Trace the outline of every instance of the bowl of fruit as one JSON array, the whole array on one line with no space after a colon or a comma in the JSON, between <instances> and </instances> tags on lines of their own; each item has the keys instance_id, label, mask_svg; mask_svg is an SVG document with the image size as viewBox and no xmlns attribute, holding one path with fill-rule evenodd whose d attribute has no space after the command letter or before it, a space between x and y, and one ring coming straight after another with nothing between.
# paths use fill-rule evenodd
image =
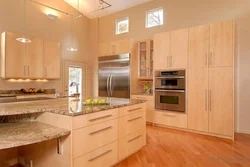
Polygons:
<instances>
[{"instance_id":1,"label":"bowl of fruit","mask_svg":"<svg viewBox=\"0 0 250 167\"><path fill-rule=\"evenodd\" d=\"M24 93L44 93L44 89L38 88L29 88L27 89L22 89L20 90Z\"/></svg>"}]
</instances>

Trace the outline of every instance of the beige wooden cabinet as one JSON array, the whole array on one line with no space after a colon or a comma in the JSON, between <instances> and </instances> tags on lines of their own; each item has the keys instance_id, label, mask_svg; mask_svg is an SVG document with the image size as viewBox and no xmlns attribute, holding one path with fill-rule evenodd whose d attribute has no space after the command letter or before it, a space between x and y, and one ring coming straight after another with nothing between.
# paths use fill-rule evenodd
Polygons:
<instances>
[{"instance_id":1,"label":"beige wooden cabinet","mask_svg":"<svg viewBox=\"0 0 250 167\"><path fill-rule=\"evenodd\" d=\"M55 42L49 41L45 41L41 39L34 37L29 37L32 42L30 43L22 43L17 41L16 38L20 37L20 35L14 33L8 32L4 32L1 36L1 77L5 78L22 79L56 79L60 78L60 65L61 61L60 54L60 44Z\"/></svg>"},{"instance_id":2,"label":"beige wooden cabinet","mask_svg":"<svg viewBox=\"0 0 250 167\"><path fill-rule=\"evenodd\" d=\"M233 75L234 67L232 63L233 62L234 38L233 36L234 32L234 25L233 21L226 21L224 22L190 28L189 62L188 81L188 128L194 130L211 133L212 134L233 137L234 128L233 125L233 98L233 82L234 84Z\"/></svg>"},{"instance_id":3,"label":"beige wooden cabinet","mask_svg":"<svg viewBox=\"0 0 250 167\"><path fill-rule=\"evenodd\" d=\"M154 79L153 78L153 41L151 40L146 40L144 41L139 41L138 43L137 50L138 58L139 76L138 74L139 79L150 80Z\"/></svg>"},{"instance_id":4,"label":"beige wooden cabinet","mask_svg":"<svg viewBox=\"0 0 250 167\"><path fill-rule=\"evenodd\" d=\"M155 69L159 70L166 69L172 69L183 68L183 69L187 68L188 54L188 40L189 38L188 29L182 29L174 31L156 34L154 37L154 53L155 51L154 58L154 65Z\"/></svg>"},{"instance_id":5,"label":"beige wooden cabinet","mask_svg":"<svg viewBox=\"0 0 250 167\"><path fill-rule=\"evenodd\" d=\"M154 37L154 59L153 57L154 66L155 70L162 70L168 68L169 64L170 50L170 32L165 32L157 34Z\"/></svg>"},{"instance_id":6,"label":"beige wooden cabinet","mask_svg":"<svg viewBox=\"0 0 250 167\"><path fill-rule=\"evenodd\" d=\"M154 98L152 94L152 96L144 95L133 95L132 94L131 99L141 100L145 100L147 101L146 106L146 121L152 123L153 123L154 119Z\"/></svg>"},{"instance_id":7,"label":"beige wooden cabinet","mask_svg":"<svg viewBox=\"0 0 250 167\"><path fill-rule=\"evenodd\" d=\"M233 119L233 99L234 101L233 92L233 68L231 67L224 67L222 68L219 67L215 68L210 68L209 71L209 91L208 95L209 107L209 132L211 133L223 135L228 136L233 136L234 130Z\"/></svg>"},{"instance_id":8,"label":"beige wooden cabinet","mask_svg":"<svg viewBox=\"0 0 250 167\"><path fill-rule=\"evenodd\" d=\"M181 128L187 128L187 115L185 114L176 113L172 112L165 111L163 112L159 111L155 111L155 114L154 123L158 124L163 125L174 127Z\"/></svg>"},{"instance_id":9,"label":"beige wooden cabinet","mask_svg":"<svg viewBox=\"0 0 250 167\"><path fill-rule=\"evenodd\" d=\"M170 55L168 58L168 68L175 68L173 69L180 68L187 68L188 56L188 40L189 38L188 29L179 29L181 30L172 31L171 33L170 51Z\"/></svg>"},{"instance_id":10,"label":"beige wooden cabinet","mask_svg":"<svg viewBox=\"0 0 250 167\"><path fill-rule=\"evenodd\" d=\"M127 39L125 40L121 40L113 42L107 43L100 43L99 46L99 56L106 56L122 54L131 53L132 51L133 44L133 40L131 39Z\"/></svg>"},{"instance_id":11,"label":"beige wooden cabinet","mask_svg":"<svg viewBox=\"0 0 250 167\"><path fill-rule=\"evenodd\" d=\"M44 78L49 79L58 79L60 78L61 62L61 58L60 43L52 41L45 40L44 43Z\"/></svg>"},{"instance_id":12,"label":"beige wooden cabinet","mask_svg":"<svg viewBox=\"0 0 250 167\"><path fill-rule=\"evenodd\" d=\"M230 20L213 24L210 24L210 48L209 65L212 67L224 67L231 66L233 65L234 45L234 36L235 26L234 21Z\"/></svg>"},{"instance_id":13,"label":"beige wooden cabinet","mask_svg":"<svg viewBox=\"0 0 250 167\"><path fill-rule=\"evenodd\" d=\"M32 79L33 78L44 78L43 73L43 67L44 61L43 52L44 47L43 44L43 40L42 40L38 38L33 37L31 38L32 42L27 44L26 45L26 49L27 47L26 54L26 76Z\"/></svg>"},{"instance_id":14,"label":"beige wooden cabinet","mask_svg":"<svg viewBox=\"0 0 250 167\"><path fill-rule=\"evenodd\" d=\"M1 34L1 77L6 78L25 78L26 76L26 61L25 48L25 44L21 43L16 40L16 38L21 37L17 34L16 34L8 32L5 32Z\"/></svg>"}]
</instances>

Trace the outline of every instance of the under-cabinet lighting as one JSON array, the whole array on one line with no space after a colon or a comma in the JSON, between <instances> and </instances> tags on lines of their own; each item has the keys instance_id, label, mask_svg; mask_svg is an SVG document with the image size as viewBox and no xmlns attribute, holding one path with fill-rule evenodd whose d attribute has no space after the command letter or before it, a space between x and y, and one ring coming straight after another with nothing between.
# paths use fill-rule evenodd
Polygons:
<instances>
[{"instance_id":1,"label":"under-cabinet lighting","mask_svg":"<svg viewBox=\"0 0 250 167\"><path fill-rule=\"evenodd\" d=\"M39 82L48 82L48 80L46 79L33 79L35 80L31 79L9 79L6 81L11 82L30 82L34 81Z\"/></svg>"}]
</instances>

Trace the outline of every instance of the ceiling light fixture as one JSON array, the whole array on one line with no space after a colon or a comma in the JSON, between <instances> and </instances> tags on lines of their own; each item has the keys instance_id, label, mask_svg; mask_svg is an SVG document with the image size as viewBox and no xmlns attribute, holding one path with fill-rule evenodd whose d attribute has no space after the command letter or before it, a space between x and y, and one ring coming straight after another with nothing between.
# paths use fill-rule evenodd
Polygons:
<instances>
[{"instance_id":1,"label":"ceiling light fixture","mask_svg":"<svg viewBox=\"0 0 250 167\"><path fill-rule=\"evenodd\" d=\"M48 17L49 18L53 20L57 20L58 16L57 16L53 14L49 14L47 15Z\"/></svg>"},{"instance_id":2,"label":"ceiling light fixture","mask_svg":"<svg viewBox=\"0 0 250 167\"><path fill-rule=\"evenodd\" d=\"M20 38L16 38L16 40L22 43L29 43L33 42L29 39L25 37L18 37ZM24 27L23 25L24 29L23 31L25 32L23 32L25 35L26 30L26 0L24 0Z\"/></svg>"}]
</instances>

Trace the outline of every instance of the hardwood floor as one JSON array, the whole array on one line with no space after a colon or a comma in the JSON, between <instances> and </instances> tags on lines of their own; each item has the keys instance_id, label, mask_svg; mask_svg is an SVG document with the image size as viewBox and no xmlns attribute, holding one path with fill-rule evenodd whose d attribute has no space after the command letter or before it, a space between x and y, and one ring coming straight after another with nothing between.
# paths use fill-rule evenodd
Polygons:
<instances>
[{"instance_id":1,"label":"hardwood floor","mask_svg":"<svg viewBox=\"0 0 250 167\"><path fill-rule=\"evenodd\" d=\"M242 134L236 134L236 139L234 142L229 140L223 139L186 132L170 129L158 127L153 127L149 125L147 127L147 145L141 150L137 153L131 156L127 159L115 166L118 167L194 167L250 167L250 135Z\"/></svg>"}]
</instances>

